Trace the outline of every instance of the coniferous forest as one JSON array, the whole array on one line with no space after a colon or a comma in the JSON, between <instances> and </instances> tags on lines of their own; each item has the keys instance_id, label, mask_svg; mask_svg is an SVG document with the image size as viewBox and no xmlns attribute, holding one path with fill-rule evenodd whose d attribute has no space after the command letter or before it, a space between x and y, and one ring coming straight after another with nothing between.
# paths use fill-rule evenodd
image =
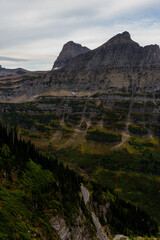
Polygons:
<instances>
[{"instance_id":1,"label":"coniferous forest","mask_svg":"<svg viewBox=\"0 0 160 240\"><path fill-rule=\"evenodd\" d=\"M84 204L79 194L80 190L80 178L71 170L60 163L59 165L57 159L51 159L44 156L39 153L30 142L25 142L19 138L18 138L16 130L12 128L6 128L0 124L0 177L1 181L0 186L0 239L6 240L17 239L34 239L31 237L36 236L35 239L41 239L45 237L48 239L57 239L49 223L50 216L59 214L65 218L68 224L72 224L72 215L76 213L78 208Z\"/></svg>"},{"instance_id":2,"label":"coniferous forest","mask_svg":"<svg viewBox=\"0 0 160 240\"><path fill-rule=\"evenodd\" d=\"M96 183L92 182L92 187L93 193L92 197L94 202L98 203L99 206L103 205L107 205L107 203L109 203L109 207L106 211L106 215L100 217L101 224L105 226L105 222L104 217L107 219L107 223L111 232L117 234L115 233L120 232L126 235L131 237L136 236L150 236L148 237L155 236L158 232L158 226L155 220L151 218L148 214L130 202L119 198L117 195L115 195L111 189L107 189L107 187L103 187L100 185Z\"/></svg>"}]
</instances>

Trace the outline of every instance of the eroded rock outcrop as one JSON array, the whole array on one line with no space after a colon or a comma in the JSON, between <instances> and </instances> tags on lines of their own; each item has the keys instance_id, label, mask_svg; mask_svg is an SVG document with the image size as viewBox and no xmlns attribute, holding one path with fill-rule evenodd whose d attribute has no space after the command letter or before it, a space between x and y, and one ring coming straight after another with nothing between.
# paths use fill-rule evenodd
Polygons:
<instances>
[{"instance_id":1,"label":"eroded rock outcrop","mask_svg":"<svg viewBox=\"0 0 160 240\"><path fill-rule=\"evenodd\" d=\"M75 216L74 219L74 225L70 227L68 227L64 219L60 216L51 217L50 219L50 223L52 227L57 234L59 236L60 240L66 240L70 239L79 240L94 240L98 239L93 235L93 232L91 235L91 232L87 226L86 221L86 219L83 214L82 216L82 211L81 214L79 216Z\"/></svg>"}]
</instances>

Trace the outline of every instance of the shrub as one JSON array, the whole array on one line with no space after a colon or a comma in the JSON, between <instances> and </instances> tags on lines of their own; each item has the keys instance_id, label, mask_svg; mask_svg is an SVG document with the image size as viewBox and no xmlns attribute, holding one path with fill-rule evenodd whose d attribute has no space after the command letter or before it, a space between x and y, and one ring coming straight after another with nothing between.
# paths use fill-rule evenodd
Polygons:
<instances>
[{"instance_id":1,"label":"shrub","mask_svg":"<svg viewBox=\"0 0 160 240\"><path fill-rule=\"evenodd\" d=\"M117 142L121 141L121 134L108 133L102 132L97 129L96 130L90 131L87 132L87 134L86 139L89 140L93 140L99 142L106 142L110 143Z\"/></svg>"},{"instance_id":2,"label":"shrub","mask_svg":"<svg viewBox=\"0 0 160 240\"><path fill-rule=\"evenodd\" d=\"M148 130L144 127L139 125L140 126L136 125L129 125L129 129L130 133L141 136L147 135L148 134Z\"/></svg>"}]
</instances>

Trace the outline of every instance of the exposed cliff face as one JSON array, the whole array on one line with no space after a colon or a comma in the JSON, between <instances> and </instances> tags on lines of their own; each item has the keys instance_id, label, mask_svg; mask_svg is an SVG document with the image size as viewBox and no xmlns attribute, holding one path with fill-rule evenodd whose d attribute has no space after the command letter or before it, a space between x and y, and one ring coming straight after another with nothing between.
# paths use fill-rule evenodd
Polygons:
<instances>
[{"instance_id":1,"label":"exposed cliff face","mask_svg":"<svg viewBox=\"0 0 160 240\"><path fill-rule=\"evenodd\" d=\"M56 95L60 91L64 90L70 94L74 91L77 95L81 92L86 93L103 92L114 93L114 94L125 91L134 94L138 93L143 95L148 93L155 94L159 94L160 88L160 67L134 67L136 68L128 67L122 68L103 68L91 71L84 70L78 71L58 71L51 75L51 80L52 78L50 92Z\"/></svg>"},{"instance_id":2,"label":"exposed cliff face","mask_svg":"<svg viewBox=\"0 0 160 240\"><path fill-rule=\"evenodd\" d=\"M87 226L86 221L87 220L82 213L78 216L75 216L74 220L74 224L73 226L69 228L63 218L59 216L51 217L50 222L50 223L52 227L59 237L60 240L66 240L70 239L79 240L97 240L96 235L94 232L95 236L91 232ZM92 231L94 228L92 225L93 228Z\"/></svg>"},{"instance_id":3,"label":"exposed cliff face","mask_svg":"<svg viewBox=\"0 0 160 240\"><path fill-rule=\"evenodd\" d=\"M0 101L3 102L22 102L26 101L31 98L32 99L36 96L40 94L49 88L51 80L49 75L42 73L38 73L34 72L36 73L29 73L22 76L12 76L0 78Z\"/></svg>"},{"instance_id":4,"label":"exposed cliff face","mask_svg":"<svg viewBox=\"0 0 160 240\"><path fill-rule=\"evenodd\" d=\"M67 64L75 57L79 55L87 52L91 50L86 47L84 47L77 43L72 42L74 41L70 41L68 42L63 46L62 50L59 55L53 66L53 70L58 68L62 68L63 67Z\"/></svg>"}]
</instances>

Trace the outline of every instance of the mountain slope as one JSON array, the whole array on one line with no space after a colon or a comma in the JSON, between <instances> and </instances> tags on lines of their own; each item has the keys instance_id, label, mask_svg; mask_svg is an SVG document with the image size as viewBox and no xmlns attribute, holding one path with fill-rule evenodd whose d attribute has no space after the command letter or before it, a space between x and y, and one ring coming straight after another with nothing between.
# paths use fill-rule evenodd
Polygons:
<instances>
[{"instance_id":1,"label":"mountain slope","mask_svg":"<svg viewBox=\"0 0 160 240\"><path fill-rule=\"evenodd\" d=\"M142 155L138 154L130 154L127 152L114 152L106 155L84 154L79 152L79 145L77 150L69 149L55 153L54 154L51 141L48 146L48 157L41 156L29 142L18 140L16 132L12 130L4 129L0 124L0 178L1 182L0 189L0 237L5 240L14 239L31 239L35 236L37 240L44 239L54 240L81 239L85 240L98 239L94 237L95 231L88 212L84 205L84 203L78 193L80 189L79 178L74 172L70 170L61 163L58 164L57 159L63 162L75 164L81 168L85 169L91 174L90 178L94 182L87 181L89 187L92 193L93 201L90 207L95 211L101 222L113 235L119 232L131 236L143 236L147 234L156 236L158 232L159 204L159 185L158 178L160 170L157 165L157 158L160 152L156 150L156 146L149 141L144 141L144 147L148 144L154 150L144 151ZM87 133L90 137L89 141L95 141L97 147L99 143L111 145L114 136L113 133L108 135L102 131L96 131L92 129L88 129ZM42 113L38 115L38 119L45 123L49 120L53 119L54 115L49 116ZM35 111L39 110L28 104L16 107L22 107L23 113L26 107L32 113L35 120ZM39 124L39 130L44 132L48 142L48 130L51 130L51 126L56 127L55 122L51 124L46 131ZM26 114L22 118L22 124L28 123L33 126ZM67 128L64 132L66 138L69 131ZM105 186L94 183L97 180ZM127 197L123 197L123 188ZM134 202L134 197L138 198L138 202ZM121 186L117 189L117 184L124 184ZM54 104L56 99L50 99ZM14 112L14 106L7 105L12 108ZM32 136L36 133L34 129ZM158 175L151 175L152 172ZM95 136L95 132L100 134ZM114 175L118 173L114 180ZM150 174L147 177L148 170ZM45 103L50 106L49 102ZM156 166L157 172L154 171ZM51 154L54 158L50 158ZM76 102L76 109L78 105ZM27 131L25 128L25 135ZM156 208L156 215L154 211Z\"/></svg>"}]
</instances>

